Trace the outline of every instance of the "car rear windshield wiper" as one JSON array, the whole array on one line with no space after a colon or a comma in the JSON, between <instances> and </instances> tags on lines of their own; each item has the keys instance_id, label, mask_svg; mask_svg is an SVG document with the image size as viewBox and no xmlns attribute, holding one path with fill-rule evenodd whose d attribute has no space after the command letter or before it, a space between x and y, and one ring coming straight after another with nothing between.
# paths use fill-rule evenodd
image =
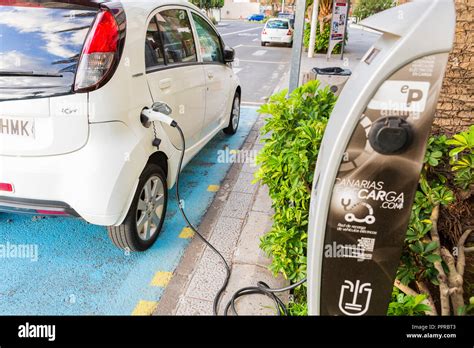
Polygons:
<instances>
[{"instance_id":1,"label":"car rear windshield wiper","mask_svg":"<svg viewBox=\"0 0 474 348\"><path fill-rule=\"evenodd\" d=\"M0 76L20 76L41 77L63 77L63 75L62 74L52 73L43 73L32 71L10 71L0 70Z\"/></svg>"}]
</instances>

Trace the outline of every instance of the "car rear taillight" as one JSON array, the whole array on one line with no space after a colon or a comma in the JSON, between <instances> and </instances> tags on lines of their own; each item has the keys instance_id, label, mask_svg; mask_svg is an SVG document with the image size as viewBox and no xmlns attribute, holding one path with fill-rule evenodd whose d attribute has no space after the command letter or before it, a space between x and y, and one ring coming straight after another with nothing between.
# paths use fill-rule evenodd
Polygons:
<instances>
[{"instance_id":1,"label":"car rear taillight","mask_svg":"<svg viewBox=\"0 0 474 348\"><path fill-rule=\"evenodd\" d=\"M8 183L0 183L0 191L13 192L13 185Z\"/></svg>"},{"instance_id":2,"label":"car rear taillight","mask_svg":"<svg viewBox=\"0 0 474 348\"><path fill-rule=\"evenodd\" d=\"M67 213L63 211L47 210L36 210L36 214L37 213L41 215L56 215L65 216L69 215Z\"/></svg>"},{"instance_id":3,"label":"car rear taillight","mask_svg":"<svg viewBox=\"0 0 474 348\"><path fill-rule=\"evenodd\" d=\"M291 28L289 31L288 29L287 36L291 36L292 34Z\"/></svg>"},{"instance_id":4,"label":"car rear taillight","mask_svg":"<svg viewBox=\"0 0 474 348\"><path fill-rule=\"evenodd\" d=\"M108 11L101 11L98 14L92 28L89 33L84 44L76 75L75 86L75 91L77 92L93 90L99 87L102 81L104 81L110 72L117 55L119 36L119 27L112 13Z\"/></svg>"},{"instance_id":5,"label":"car rear taillight","mask_svg":"<svg viewBox=\"0 0 474 348\"><path fill-rule=\"evenodd\" d=\"M266 30L264 29L263 28L262 34L265 35L267 34Z\"/></svg>"}]
</instances>

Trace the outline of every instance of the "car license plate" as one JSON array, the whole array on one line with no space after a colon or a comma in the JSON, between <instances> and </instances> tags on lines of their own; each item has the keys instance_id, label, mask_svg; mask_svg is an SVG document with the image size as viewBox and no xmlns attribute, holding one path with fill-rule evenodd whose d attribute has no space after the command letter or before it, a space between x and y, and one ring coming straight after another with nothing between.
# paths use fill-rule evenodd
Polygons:
<instances>
[{"instance_id":1,"label":"car license plate","mask_svg":"<svg viewBox=\"0 0 474 348\"><path fill-rule=\"evenodd\" d=\"M26 119L12 118L0 117L0 135L7 136L34 138L35 134L34 119Z\"/></svg>"}]
</instances>

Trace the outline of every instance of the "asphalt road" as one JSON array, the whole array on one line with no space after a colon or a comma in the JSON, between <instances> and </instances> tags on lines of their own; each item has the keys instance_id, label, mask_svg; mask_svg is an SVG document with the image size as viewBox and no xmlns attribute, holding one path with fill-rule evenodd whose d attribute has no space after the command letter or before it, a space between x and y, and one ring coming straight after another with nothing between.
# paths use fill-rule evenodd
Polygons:
<instances>
[{"instance_id":1,"label":"asphalt road","mask_svg":"<svg viewBox=\"0 0 474 348\"><path fill-rule=\"evenodd\" d=\"M26 215L0 214L0 315L32 315L151 314L162 295L192 236L177 210L174 193L171 189L167 215L163 230L154 246L145 253L125 253L115 248L108 239L105 227L92 225L80 219L57 217L39 217ZM244 142L257 117L256 109L273 91L288 67L291 50L285 47L260 47L259 35L262 25L240 22L225 22L218 28L227 44L236 48L235 70L240 77L243 93L242 119L237 133L232 138L221 133L213 139L183 171L181 189L189 217L196 225L200 222L231 165L218 160L219 151L239 149Z\"/></svg>"},{"instance_id":2,"label":"asphalt road","mask_svg":"<svg viewBox=\"0 0 474 348\"><path fill-rule=\"evenodd\" d=\"M263 25L261 24L242 21L222 21L218 27L218 29L227 45L234 48L236 52L236 59L234 63L234 70L240 78L243 92L242 101L244 105L252 105L257 106L265 102L265 99L271 95L284 74L289 68L289 64L291 57L291 48L283 46L272 45L263 47L260 41L260 35Z\"/></svg>"}]
</instances>

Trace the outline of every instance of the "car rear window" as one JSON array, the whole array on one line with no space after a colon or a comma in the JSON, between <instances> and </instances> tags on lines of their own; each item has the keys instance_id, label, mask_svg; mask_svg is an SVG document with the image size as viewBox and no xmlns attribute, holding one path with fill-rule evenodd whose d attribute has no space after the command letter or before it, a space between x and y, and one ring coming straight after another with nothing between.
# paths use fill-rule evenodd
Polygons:
<instances>
[{"instance_id":1,"label":"car rear window","mask_svg":"<svg viewBox=\"0 0 474 348\"><path fill-rule=\"evenodd\" d=\"M268 21L266 27L269 29L288 29L288 21L278 20L274 20L272 21Z\"/></svg>"},{"instance_id":2,"label":"car rear window","mask_svg":"<svg viewBox=\"0 0 474 348\"><path fill-rule=\"evenodd\" d=\"M0 100L6 100L42 97L72 93L74 79L78 62L87 33L98 11L97 7L72 4L66 2L42 1L20 2L0 0Z\"/></svg>"}]
</instances>

